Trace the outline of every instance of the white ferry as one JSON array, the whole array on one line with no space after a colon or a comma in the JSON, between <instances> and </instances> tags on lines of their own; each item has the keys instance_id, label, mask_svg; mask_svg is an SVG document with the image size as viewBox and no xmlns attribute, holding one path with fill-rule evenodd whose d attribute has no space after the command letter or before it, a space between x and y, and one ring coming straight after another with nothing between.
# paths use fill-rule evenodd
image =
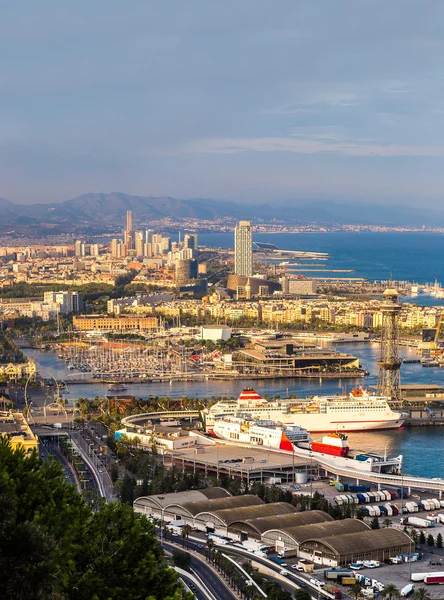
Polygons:
<instances>
[{"instance_id":1,"label":"white ferry","mask_svg":"<svg viewBox=\"0 0 444 600\"><path fill-rule=\"evenodd\" d=\"M296 426L291 426L285 427L281 424L270 421L253 420L240 417L229 416L215 421L212 431L212 436L222 439L232 441L238 444L242 443L283 450L293 451L293 443L309 449L310 438L308 432L300 427Z\"/></svg>"},{"instance_id":2,"label":"white ferry","mask_svg":"<svg viewBox=\"0 0 444 600\"><path fill-rule=\"evenodd\" d=\"M406 417L403 413L393 411L388 404L386 397L373 396L364 389L353 390L350 395L321 397L317 396L310 399L291 399L268 401L263 398L252 389L248 388L243 390L237 400L226 400L218 402L209 408L202 411L201 415L205 430L210 433L214 430L215 422L223 416L247 416L252 419L273 421L281 423L285 426L298 426L306 430L310 433L363 431L389 429L396 429L402 427Z\"/></svg>"}]
</instances>

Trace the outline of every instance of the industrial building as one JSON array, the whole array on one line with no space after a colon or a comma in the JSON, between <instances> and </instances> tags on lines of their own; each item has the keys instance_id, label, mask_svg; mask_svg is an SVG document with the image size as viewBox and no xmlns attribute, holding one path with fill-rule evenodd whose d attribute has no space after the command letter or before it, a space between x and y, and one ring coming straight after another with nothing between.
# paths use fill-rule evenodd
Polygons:
<instances>
[{"instance_id":1,"label":"industrial building","mask_svg":"<svg viewBox=\"0 0 444 600\"><path fill-rule=\"evenodd\" d=\"M243 541L248 539L258 541L269 547L271 551L284 552L286 556L292 556L306 559L318 565L333 566L344 566L359 560L376 560L383 561L392 556L409 552L412 548L412 541L404 532L390 528L373 530L365 523L357 519L334 520L328 513L318 510L298 512L292 504L280 502L266 504L258 497L253 495L231 496L223 488L211 488L202 490L144 497L138 498L134 504L134 511L167 522L175 522L180 521L198 530L226 537L235 542Z\"/></svg>"}]
</instances>

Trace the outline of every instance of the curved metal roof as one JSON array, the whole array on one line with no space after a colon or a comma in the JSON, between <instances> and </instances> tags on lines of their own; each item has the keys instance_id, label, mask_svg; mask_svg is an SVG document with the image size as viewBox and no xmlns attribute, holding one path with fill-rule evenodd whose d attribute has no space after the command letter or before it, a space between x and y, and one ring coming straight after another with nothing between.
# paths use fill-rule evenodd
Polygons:
<instances>
[{"instance_id":1,"label":"curved metal roof","mask_svg":"<svg viewBox=\"0 0 444 600\"><path fill-rule=\"evenodd\" d=\"M252 495L242 495L239 496L209 499L183 503L180 505L182 509L195 516L201 513L217 513L223 510L230 512L239 507L249 509L254 506L265 504L258 496Z\"/></svg>"},{"instance_id":2,"label":"curved metal roof","mask_svg":"<svg viewBox=\"0 0 444 600\"><path fill-rule=\"evenodd\" d=\"M182 505L185 503L193 503L199 501L205 501L209 499L224 498L231 498L231 494L225 489L217 487L198 490L192 490L162 494L158 494L140 497L135 500L134 506L140 508L149 507L161 509L173 504Z\"/></svg>"},{"instance_id":3,"label":"curved metal roof","mask_svg":"<svg viewBox=\"0 0 444 600\"><path fill-rule=\"evenodd\" d=\"M304 525L285 528L286 529L275 528L274 531L279 531L293 539L296 544L300 544L309 539L316 539L320 540L332 536L336 536L344 534L353 534L369 530L369 526L362 521L352 518L336 521L332 520ZM266 536L272 529L263 533Z\"/></svg>"},{"instance_id":4,"label":"curved metal roof","mask_svg":"<svg viewBox=\"0 0 444 600\"><path fill-rule=\"evenodd\" d=\"M241 530L246 529L250 529L255 531L260 534L272 529L277 529L286 531L292 527L333 521L333 517L325 512L317 510L310 511L282 513L270 516L263 516L236 521L231 523L230 527Z\"/></svg>"},{"instance_id":5,"label":"curved metal roof","mask_svg":"<svg viewBox=\"0 0 444 600\"><path fill-rule=\"evenodd\" d=\"M341 535L334 535L320 539L315 537L305 540L305 542L316 542L327 547L338 556L346 556L361 553L372 552L383 550L389 550L393 548L411 547L412 541L408 535L402 531L391 528L383 528L385 529L370 530L353 533L349 533Z\"/></svg>"},{"instance_id":6,"label":"curved metal roof","mask_svg":"<svg viewBox=\"0 0 444 600\"><path fill-rule=\"evenodd\" d=\"M290 504L283 502L276 502L278 503L261 504L246 506L240 506L236 508L211 511L212 514L224 522L227 526L236 521L242 521L248 518L253 518L267 516L281 515L295 512L295 508ZM247 498L247 496L243 496L243 498Z\"/></svg>"}]
</instances>

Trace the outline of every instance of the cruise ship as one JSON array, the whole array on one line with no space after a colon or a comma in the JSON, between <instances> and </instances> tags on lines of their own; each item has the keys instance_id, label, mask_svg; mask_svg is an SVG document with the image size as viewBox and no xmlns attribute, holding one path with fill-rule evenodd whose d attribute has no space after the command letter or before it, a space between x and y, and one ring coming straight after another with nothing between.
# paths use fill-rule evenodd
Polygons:
<instances>
[{"instance_id":1,"label":"cruise ship","mask_svg":"<svg viewBox=\"0 0 444 600\"><path fill-rule=\"evenodd\" d=\"M290 399L267 401L250 388L243 390L237 400L226 400L218 402L209 408L202 411L201 416L205 430L209 433L213 432L215 422L223 417L229 416L246 417L258 420L267 420L280 423L285 426L297 426L305 429L310 433L333 432L346 432L391 429L396 429L402 427L406 417L403 413L393 411L387 403L387 398L372 395L362 388L353 390L350 395L336 396L318 396L308 399Z\"/></svg>"},{"instance_id":2,"label":"cruise ship","mask_svg":"<svg viewBox=\"0 0 444 600\"><path fill-rule=\"evenodd\" d=\"M310 436L306 430L298 426L283 426L282 424L269 421L255 420L241 417L227 416L216 420L212 430L212 435L218 438L235 442L237 444L245 444L282 450L293 451L293 444L302 447L309 448L310 440Z\"/></svg>"}]
</instances>

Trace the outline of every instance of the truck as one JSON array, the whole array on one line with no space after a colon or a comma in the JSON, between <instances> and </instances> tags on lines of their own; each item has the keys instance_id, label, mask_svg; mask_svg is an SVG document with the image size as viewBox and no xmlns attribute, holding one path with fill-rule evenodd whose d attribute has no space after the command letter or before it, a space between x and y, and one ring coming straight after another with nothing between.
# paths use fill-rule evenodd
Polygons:
<instances>
[{"instance_id":1,"label":"truck","mask_svg":"<svg viewBox=\"0 0 444 600\"><path fill-rule=\"evenodd\" d=\"M424 579L424 583L429 585L430 584L435 584L444 585L444 574L438 574L434 573L436 574L427 574L427 575Z\"/></svg>"},{"instance_id":2,"label":"truck","mask_svg":"<svg viewBox=\"0 0 444 600\"><path fill-rule=\"evenodd\" d=\"M331 594L332 594L335 599L342 599L342 593L340 589L330 584L326 584L323 589L325 591Z\"/></svg>"},{"instance_id":3,"label":"truck","mask_svg":"<svg viewBox=\"0 0 444 600\"><path fill-rule=\"evenodd\" d=\"M444 572L420 572L418 573L412 573L410 579L414 582L420 582L424 581L425 583L426 578L431 577L442 577L444 581Z\"/></svg>"},{"instance_id":4,"label":"truck","mask_svg":"<svg viewBox=\"0 0 444 600\"><path fill-rule=\"evenodd\" d=\"M59 422L55 423L53 423L53 428L60 429L64 428L63 427L63 424Z\"/></svg>"},{"instance_id":5,"label":"truck","mask_svg":"<svg viewBox=\"0 0 444 600\"><path fill-rule=\"evenodd\" d=\"M440 508L440 504L439 500L435 499L429 499L426 501L430 503L429 504L433 505L435 509Z\"/></svg>"},{"instance_id":6,"label":"truck","mask_svg":"<svg viewBox=\"0 0 444 600\"><path fill-rule=\"evenodd\" d=\"M416 517L408 516L403 519L403 524L407 524L410 526L416 527L423 528L433 527L432 522L427 519Z\"/></svg>"},{"instance_id":7,"label":"truck","mask_svg":"<svg viewBox=\"0 0 444 600\"><path fill-rule=\"evenodd\" d=\"M414 589L414 585L410 583L403 587L400 592L401 597L407 597L411 595L413 593Z\"/></svg>"},{"instance_id":8,"label":"truck","mask_svg":"<svg viewBox=\"0 0 444 600\"><path fill-rule=\"evenodd\" d=\"M391 505L387 503L387 504L384 505L386 512L387 516L393 516L393 509Z\"/></svg>"},{"instance_id":9,"label":"truck","mask_svg":"<svg viewBox=\"0 0 444 600\"><path fill-rule=\"evenodd\" d=\"M353 576L353 572L349 569L325 569L324 572L324 577L325 579L334 580L338 580L339 577Z\"/></svg>"},{"instance_id":10,"label":"truck","mask_svg":"<svg viewBox=\"0 0 444 600\"><path fill-rule=\"evenodd\" d=\"M286 565L285 561L277 557L271 557L268 559L280 566L282 566Z\"/></svg>"},{"instance_id":11,"label":"truck","mask_svg":"<svg viewBox=\"0 0 444 600\"><path fill-rule=\"evenodd\" d=\"M341 583L342 584L340 585L349 586L356 584L357 579L353 576L349 577L343 577L339 579L339 583Z\"/></svg>"},{"instance_id":12,"label":"truck","mask_svg":"<svg viewBox=\"0 0 444 600\"><path fill-rule=\"evenodd\" d=\"M255 540L246 540L242 542L242 545L245 549L255 551L263 551L268 547L262 543L254 541Z\"/></svg>"}]
</instances>

